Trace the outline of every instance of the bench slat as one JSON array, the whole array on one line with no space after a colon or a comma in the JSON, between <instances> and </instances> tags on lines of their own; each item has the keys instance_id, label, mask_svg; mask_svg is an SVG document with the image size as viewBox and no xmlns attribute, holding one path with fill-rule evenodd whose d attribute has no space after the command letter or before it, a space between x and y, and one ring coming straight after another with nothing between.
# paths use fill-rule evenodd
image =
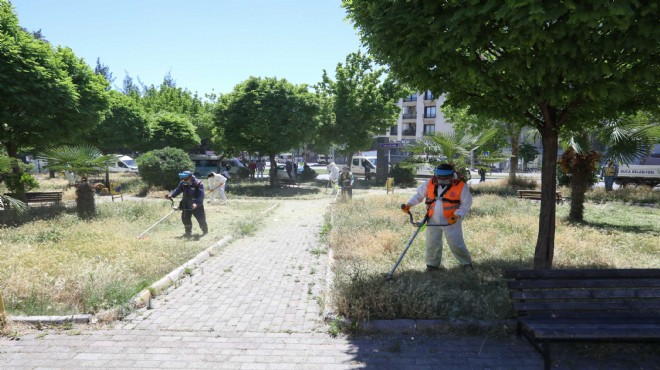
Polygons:
<instances>
[{"instance_id":1,"label":"bench slat","mask_svg":"<svg viewBox=\"0 0 660 370\"><path fill-rule=\"evenodd\" d=\"M506 270L503 277L510 279L571 279L578 278L582 279L587 278L613 279L622 278L660 278L660 269L581 269L577 270L573 269L547 269L543 270Z\"/></svg>"},{"instance_id":2,"label":"bench slat","mask_svg":"<svg viewBox=\"0 0 660 370\"><path fill-rule=\"evenodd\" d=\"M593 290L582 289L578 290L536 290L512 291L510 295L512 300L535 300L558 299L568 299L572 300L579 299L605 299L628 298L660 298L660 289L613 289Z\"/></svg>"},{"instance_id":3,"label":"bench slat","mask_svg":"<svg viewBox=\"0 0 660 370\"><path fill-rule=\"evenodd\" d=\"M660 278L652 279L647 278L629 279L573 279L541 280L519 280L507 282L509 289L553 289L576 288L586 289L601 288L619 288L623 287L630 288L660 288Z\"/></svg>"},{"instance_id":4,"label":"bench slat","mask_svg":"<svg viewBox=\"0 0 660 370\"><path fill-rule=\"evenodd\" d=\"M587 301L583 302L567 301L543 302L533 301L535 302L513 302L514 311L565 311L588 310L623 310L628 311L653 310L660 311L660 300L636 301L623 300L613 301L604 301Z\"/></svg>"},{"instance_id":5,"label":"bench slat","mask_svg":"<svg viewBox=\"0 0 660 370\"><path fill-rule=\"evenodd\" d=\"M584 324L574 320L567 322L554 324L550 323L528 322L522 320L523 328L530 332L533 332L535 337L540 340L547 339L580 339L584 340L589 339L612 340L635 339L660 339L660 323L634 323L630 324L620 323L615 324L609 323L594 324L594 323Z\"/></svg>"}]
</instances>

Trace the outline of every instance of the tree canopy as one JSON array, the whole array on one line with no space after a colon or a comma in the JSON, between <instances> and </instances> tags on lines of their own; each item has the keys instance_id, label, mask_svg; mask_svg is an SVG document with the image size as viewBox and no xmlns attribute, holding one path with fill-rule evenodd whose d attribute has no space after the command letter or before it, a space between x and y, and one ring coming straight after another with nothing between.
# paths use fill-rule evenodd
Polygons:
<instances>
[{"instance_id":1,"label":"tree canopy","mask_svg":"<svg viewBox=\"0 0 660 370\"><path fill-rule=\"evenodd\" d=\"M464 1L452 0L439 2L431 0L400 1L342 0L348 16L359 28L362 40L379 62L390 66L393 73L403 81L420 90L428 89L437 94L446 94L448 104L459 107L469 106L471 112L507 122L526 121L540 130L543 145L542 182L542 203L534 262L534 268L551 268L554 253L556 168L559 133L563 128L615 117L647 107L658 108L660 34L657 30L660 8L654 3L597 1L572 2L525 0L468 5Z\"/></svg>"},{"instance_id":2,"label":"tree canopy","mask_svg":"<svg viewBox=\"0 0 660 370\"><path fill-rule=\"evenodd\" d=\"M150 141L151 137L151 130L149 124L148 117L141 106L134 99L113 90L109 92L110 100L110 108L101 124L97 126L90 139L99 148L106 153L125 153L135 150L144 150Z\"/></svg>"},{"instance_id":3,"label":"tree canopy","mask_svg":"<svg viewBox=\"0 0 660 370\"><path fill-rule=\"evenodd\" d=\"M89 67L84 68L69 50L63 49L54 50L47 42L37 39L30 33L21 28L10 4L2 0L0 6L0 138L10 157L15 157L18 150L25 147L38 147L64 141L82 129L91 129L99 117L92 109L104 109L104 85L93 77L93 73ZM81 121L74 116L77 112L93 120L80 127ZM81 97L83 93L91 93L92 97Z\"/></svg>"},{"instance_id":4,"label":"tree canopy","mask_svg":"<svg viewBox=\"0 0 660 370\"><path fill-rule=\"evenodd\" d=\"M185 115L167 112L162 112L152 116L152 121L150 125L152 135L152 139L149 144L152 149L161 149L167 147L173 147L182 149L188 151L200 144L200 137L195 133L195 128Z\"/></svg>"},{"instance_id":5,"label":"tree canopy","mask_svg":"<svg viewBox=\"0 0 660 370\"><path fill-rule=\"evenodd\" d=\"M384 68L376 68L369 56L357 52L348 55L344 64L338 63L335 72L335 79L329 78L328 74L324 69L322 80L317 86L317 90L321 96L322 105L321 116L322 124L319 134L321 141L327 141L339 147L340 151L350 157L354 152L369 149L372 143L374 135L381 133L395 123L396 116L400 109L396 104L397 99L405 95L405 91L386 72Z\"/></svg>"},{"instance_id":6,"label":"tree canopy","mask_svg":"<svg viewBox=\"0 0 660 370\"><path fill-rule=\"evenodd\" d=\"M281 152L290 150L304 142L314 134L317 128L319 105L315 95L308 91L307 85L294 85L284 79L251 77L245 81L235 86L232 92L221 96L217 103L215 112L216 138L220 146L237 147L249 152L267 154L271 159L271 171L276 168L275 155ZM274 186L275 176L271 172L270 184Z\"/></svg>"}]
</instances>

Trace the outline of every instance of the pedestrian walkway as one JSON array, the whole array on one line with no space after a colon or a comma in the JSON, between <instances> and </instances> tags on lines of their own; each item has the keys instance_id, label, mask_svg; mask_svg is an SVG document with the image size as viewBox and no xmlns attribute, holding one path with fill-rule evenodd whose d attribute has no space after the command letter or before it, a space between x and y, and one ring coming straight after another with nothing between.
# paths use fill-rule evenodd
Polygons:
<instances>
[{"instance_id":1,"label":"pedestrian walkway","mask_svg":"<svg viewBox=\"0 0 660 370\"><path fill-rule=\"evenodd\" d=\"M205 262L187 278L153 301L152 308L139 310L107 328L95 329L88 326L76 326L58 333L52 330L41 330L14 340L0 337L0 369L34 368L104 368L129 369L142 368L281 369L538 369L542 367L541 357L523 340L513 337L390 334L352 337L330 335L321 315L326 301L328 255L323 253L318 237L331 197L320 200L285 200L268 215L254 215L263 219L263 228L253 236L236 240ZM628 357L614 356L586 357L574 352L558 353L559 368L627 368L657 364L657 358L631 353Z\"/></svg>"}]
</instances>

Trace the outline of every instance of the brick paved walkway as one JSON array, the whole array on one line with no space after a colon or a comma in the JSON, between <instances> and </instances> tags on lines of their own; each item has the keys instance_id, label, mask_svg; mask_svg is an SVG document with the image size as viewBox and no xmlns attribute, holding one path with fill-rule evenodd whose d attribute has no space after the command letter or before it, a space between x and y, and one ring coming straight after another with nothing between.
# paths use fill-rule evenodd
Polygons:
<instances>
[{"instance_id":1,"label":"brick paved walkway","mask_svg":"<svg viewBox=\"0 0 660 370\"><path fill-rule=\"evenodd\" d=\"M255 236L234 241L205 263L188 278L154 301L153 309L137 311L111 328L97 329L82 326L60 333L41 331L13 340L0 337L0 368L122 368L304 369L537 369L542 367L541 357L524 341L514 337L492 338L443 335L429 336L391 335L332 338L321 318L321 303L326 283L327 254L311 253L319 247L317 237L330 199L301 201L284 201L263 220L265 226ZM659 363L660 356L631 352L627 355L588 357L569 351L558 356L559 368L652 368Z\"/></svg>"}]
</instances>

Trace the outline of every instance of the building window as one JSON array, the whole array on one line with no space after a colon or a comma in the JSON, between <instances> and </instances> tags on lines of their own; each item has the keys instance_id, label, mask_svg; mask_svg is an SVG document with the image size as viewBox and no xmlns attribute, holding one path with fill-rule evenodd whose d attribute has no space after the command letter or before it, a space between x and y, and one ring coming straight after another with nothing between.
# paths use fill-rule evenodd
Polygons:
<instances>
[{"instance_id":1,"label":"building window","mask_svg":"<svg viewBox=\"0 0 660 370\"><path fill-rule=\"evenodd\" d=\"M392 126L391 125L390 131L390 135L397 135L398 133L398 126L396 125Z\"/></svg>"},{"instance_id":2,"label":"building window","mask_svg":"<svg viewBox=\"0 0 660 370\"><path fill-rule=\"evenodd\" d=\"M416 101L418 96L418 94L413 94L403 99L404 102L409 102Z\"/></svg>"},{"instance_id":3,"label":"building window","mask_svg":"<svg viewBox=\"0 0 660 370\"><path fill-rule=\"evenodd\" d=\"M436 116L436 107L434 106L427 106L425 107L424 118L435 118Z\"/></svg>"},{"instance_id":4,"label":"building window","mask_svg":"<svg viewBox=\"0 0 660 370\"><path fill-rule=\"evenodd\" d=\"M433 100L433 95L431 91L429 90L428 89L425 93L424 98L426 100Z\"/></svg>"},{"instance_id":5,"label":"building window","mask_svg":"<svg viewBox=\"0 0 660 370\"><path fill-rule=\"evenodd\" d=\"M435 133L435 124L425 124L424 127L424 135L431 135Z\"/></svg>"}]
</instances>

